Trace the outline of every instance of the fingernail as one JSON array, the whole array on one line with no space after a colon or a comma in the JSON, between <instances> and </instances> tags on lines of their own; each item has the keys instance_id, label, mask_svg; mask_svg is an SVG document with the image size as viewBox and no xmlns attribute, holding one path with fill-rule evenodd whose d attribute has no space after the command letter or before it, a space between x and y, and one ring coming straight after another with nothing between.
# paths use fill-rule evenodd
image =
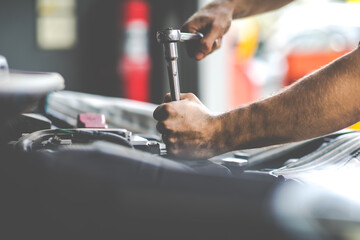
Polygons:
<instances>
[{"instance_id":1,"label":"fingernail","mask_svg":"<svg viewBox=\"0 0 360 240\"><path fill-rule=\"evenodd\" d=\"M195 56L195 58L199 60L203 58L204 56L204 54L202 53L197 53Z\"/></svg>"}]
</instances>

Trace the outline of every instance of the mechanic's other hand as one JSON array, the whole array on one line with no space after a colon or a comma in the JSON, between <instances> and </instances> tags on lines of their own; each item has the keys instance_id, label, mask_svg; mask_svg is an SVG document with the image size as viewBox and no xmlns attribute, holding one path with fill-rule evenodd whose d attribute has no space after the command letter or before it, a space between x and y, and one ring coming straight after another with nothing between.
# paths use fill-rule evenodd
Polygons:
<instances>
[{"instance_id":1,"label":"mechanic's other hand","mask_svg":"<svg viewBox=\"0 0 360 240\"><path fill-rule=\"evenodd\" d=\"M202 59L220 47L221 45L223 35L227 32L231 24L234 7L232 1L224 0L217 0L207 5L201 9L188 19L186 23L182 26L181 31L193 33L200 32L204 34L204 38L200 42L194 41L187 42L187 48L188 54L198 60Z\"/></svg>"},{"instance_id":2,"label":"mechanic's other hand","mask_svg":"<svg viewBox=\"0 0 360 240\"><path fill-rule=\"evenodd\" d=\"M217 154L216 135L220 128L220 124L216 116L212 115L209 111L194 94L189 93L185 94L181 94L181 100L171 102L170 93L165 96L164 103L158 106L153 115L156 120L158 120L157 129L162 135L163 140L167 147L168 154L179 158L194 159L203 159L211 157Z\"/></svg>"}]
</instances>

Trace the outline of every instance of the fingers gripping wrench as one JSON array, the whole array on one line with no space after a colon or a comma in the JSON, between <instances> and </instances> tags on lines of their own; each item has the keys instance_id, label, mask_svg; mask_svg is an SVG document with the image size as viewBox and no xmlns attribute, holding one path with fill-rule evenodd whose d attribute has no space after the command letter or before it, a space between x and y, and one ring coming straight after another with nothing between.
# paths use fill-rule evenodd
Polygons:
<instances>
[{"instance_id":1,"label":"fingers gripping wrench","mask_svg":"<svg viewBox=\"0 0 360 240\"><path fill-rule=\"evenodd\" d=\"M163 44L164 47L165 59L167 63L167 66L169 78L169 83L170 87L171 97L173 101L180 101L180 91L179 78L178 67L177 63L178 55L177 42L183 42L191 40L199 40L203 38L203 34L199 33L183 33L175 29L169 28L164 30L157 32L157 41Z\"/></svg>"}]
</instances>

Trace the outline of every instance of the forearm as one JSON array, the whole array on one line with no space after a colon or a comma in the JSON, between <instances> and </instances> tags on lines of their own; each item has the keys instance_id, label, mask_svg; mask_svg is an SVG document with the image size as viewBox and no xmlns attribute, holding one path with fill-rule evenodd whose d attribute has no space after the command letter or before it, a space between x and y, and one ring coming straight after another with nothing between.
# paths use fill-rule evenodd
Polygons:
<instances>
[{"instance_id":1,"label":"forearm","mask_svg":"<svg viewBox=\"0 0 360 240\"><path fill-rule=\"evenodd\" d=\"M219 116L221 128L218 138L222 138L223 146L227 150L233 150L243 148L250 148L301 140L319 136L344 128L360 120L360 50L357 49L342 57L310 75L305 77L280 93L264 100L256 102L224 114Z\"/></svg>"},{"instance_id":2,"label":"forearm","mask_svg":"<svg viewBox=\"0 0 360 240\"><path fill-rule=\"evenodd\" d=\"M233 19L248 17L254 15L259 14L273 10L277 9L293 1L294 0L216 0L211 3L215 6L220 4L227 8L232 10L233 14Z\"/></svg>"}]
</instances>

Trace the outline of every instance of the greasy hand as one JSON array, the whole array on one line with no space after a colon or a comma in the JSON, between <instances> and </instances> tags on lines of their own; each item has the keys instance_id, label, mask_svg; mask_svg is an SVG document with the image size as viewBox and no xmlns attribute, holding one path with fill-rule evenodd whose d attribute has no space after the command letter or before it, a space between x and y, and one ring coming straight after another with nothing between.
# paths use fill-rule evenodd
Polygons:
<instances>
[{"instance_id":1,"label":"greasy hand","mask_svg":"<svg viewBox=\"0 0 360 240\"><path fill-rule=\"evenodd\" d=\"M192 159L204 159L216 155L217 151L216 142L217 141L215 135L220 127L215 115L211 115L209 111L194 94L189 93L187 94L181 94L181 100L170 102L171 100L170 94L166 94L164 102L154 112L154 118L158 120L157 129L162 135L163 140L167 147L168 154L179 158Z\"/></svg>"},{"instance_id":2,"label":"greasy hand","mask_svg":"<svg viewBox=\"0 0 360 240\"><path fill-rule=\"evenodd\" d=\"M186 23L182 26L181 31L193 33L200 32L204 34L204 38L200 42L196 41L191 41L186 44L187 48L188 54L198 60L202 59L220 47L221 45L223 35L227 32L231 24L233 12L234 7L232 1L226 0L217 0L207 5L201 9L188 19Z\"/></svg>"}]
</instances>

